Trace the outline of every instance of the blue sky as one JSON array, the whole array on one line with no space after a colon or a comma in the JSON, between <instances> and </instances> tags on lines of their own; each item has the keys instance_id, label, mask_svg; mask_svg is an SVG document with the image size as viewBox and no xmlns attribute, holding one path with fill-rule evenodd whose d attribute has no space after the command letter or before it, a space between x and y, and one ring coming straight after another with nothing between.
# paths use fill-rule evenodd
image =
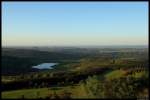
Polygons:
<instances>
[{"instance_id":1,"label":"blue sky","mask_svg":"<svg viewBox=\"0 0 150 100\"><path fill-rule=\"evenodd\" d=\"M148 45L148 2L3 2L2 5L2 45L6 46L21 45L25 46L29 45L46 46L52 46L59 45L57 46L70 45Z\"/></svg>"}]
</instances>

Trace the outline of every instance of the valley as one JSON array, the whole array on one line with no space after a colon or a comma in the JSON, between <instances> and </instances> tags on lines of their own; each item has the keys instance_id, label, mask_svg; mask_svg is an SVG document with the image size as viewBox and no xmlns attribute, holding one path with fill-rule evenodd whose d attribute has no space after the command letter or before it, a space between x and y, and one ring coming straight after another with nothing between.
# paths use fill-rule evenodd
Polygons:
<instances>
[{"instance_id":1,"label":"valley","mask_svg":"<svg viewBox=\"0 0 150 100\"><path fill-rule=\"evenodd\" d=\"M2 84L2 98L102 98L97 96L103 95L101 94L88 94L99 90L108 93L108 91L104 89L98 88L98 90L93 90L96 86L100 84L108 82L111 87L114 84L113 81L126 83L126 81L130 83L129 79L132 78L133 83L131 85L132 88L137 88L136 91L133 91L133 97L136 98L142 93L142 96L147 95L140 91L147 91L148 87L148 75L149 71L148 58L148 48L71 48L67 49L62 47L57 49L51 48L45 49L41 47L37 48L30 49L26 48L3 48L2 51L2 80L1 78ZM55 66L48 69L43 69L33 68L33 65L38 66L45 64L51 64ZM143 86L138 87L134 86L134 84L138 84ZM118 87L122 87L122 83L118 83ZM113 96L119 98L116 94L110 94ZM106 94L103 94L104 98L108 98ZM78 91L82 88L82 93ZM56 65L51 62L57 62ZM121 96L124 98L125 93ZM88 88L92 89L92 90L87 90ZM128 87L127 83L125 88ZM110 92L114 93L113 90ZM79 92L81 94L76 94ZM90 83L93 81L94 83ZM90 84L91 84L91 88L90 88ZM103 86L106 88L108 87ZM112 89L114 88L109 88ZM98 92L101 93L103 92ZM121 92L116 92L119 93Z\"/></svg>"}]
</instances>

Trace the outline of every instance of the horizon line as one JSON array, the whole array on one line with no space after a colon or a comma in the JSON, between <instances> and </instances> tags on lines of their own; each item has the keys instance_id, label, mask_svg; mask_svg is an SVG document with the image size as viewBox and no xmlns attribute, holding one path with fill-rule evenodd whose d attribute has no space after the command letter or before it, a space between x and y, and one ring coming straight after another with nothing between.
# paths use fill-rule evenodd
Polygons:
<instances>
[{"instance_id":1,"label":"horizon line","mask_svg":"<svg viewBox=\"0 0 150 100\"><path fill-rule=\"evenodd\" d=\"M2 47L101 47L105 46L103 47L107 46L106 47L113 46L116 47L114 46L119 46L117 47L122 46L120 47L125 46L149 46L149 44L142 44L142 45L140 44L136 45L138 44L132 45L134 44L129 45L131 44L125 44L121 45L38 45L40 46L34 45L4 45L6 46L3 45Z\"/></svg>"}]
</instances>

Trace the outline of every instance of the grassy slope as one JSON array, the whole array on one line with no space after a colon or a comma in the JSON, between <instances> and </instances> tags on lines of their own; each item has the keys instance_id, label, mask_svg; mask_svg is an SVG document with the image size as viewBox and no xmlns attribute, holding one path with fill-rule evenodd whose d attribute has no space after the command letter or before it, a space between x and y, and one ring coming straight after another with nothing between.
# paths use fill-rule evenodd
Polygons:
<instances>
[{"instance_id":1,"label":"grassy slope","mask_svg":"<svg viewBox=\"0 0 150 100\"><path fill-rule=\"evenodd\" d=\"M124 71L122 70L115 70L105 75L104 77L108 79L120 78L120 77L124 76Z\"/></svg>"},{"instance_id":2,"label":"grassy slope","mask_svg":"<svg viewBox=\"0 0 150 100\"><path fill-rule=\"evenodd\" d=\"M12 98L10 99L15 98L21 98L22 96L23 94L25 98L30 98L28 97L32 98L36 98L37 97L37 93L39 90L39 96L42 97L46 96L48 92L48 88L41 88L39 89L27 89L21 90L7 91L9 92L5 91L7 92L2 92L2 98Z\"/></svg>"},{"instance_id":3,"label":"grassy slope","mask_svg":"<svg viewBox=\"0 0 150 100\"><path fill-rule=\"evenodd\" d=\"M82 98L86 97L86 94L84 88L79 85L75 85L77 86L73 86L57 87L53 87L49 89L50 88L46 88L32 89L28 89L18 90L8 91L2 92L2 97L3 99L8 98L12 98L10 99L15 98L22 98L22 95L24 95L24 98L39 98L37 97L44 98L48 96L48 95L54 92L54 91L58 94L62 93L63 91L67 91L71 93L72 93L71 96L73 98Z\"/></svg>"}]
</instances>

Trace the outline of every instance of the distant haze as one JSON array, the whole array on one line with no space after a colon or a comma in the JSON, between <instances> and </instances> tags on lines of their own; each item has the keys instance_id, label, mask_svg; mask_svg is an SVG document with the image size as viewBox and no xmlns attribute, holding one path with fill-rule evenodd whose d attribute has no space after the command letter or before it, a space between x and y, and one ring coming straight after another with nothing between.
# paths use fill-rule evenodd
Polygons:
<instances>
[{"instance_id":1,"label":"distant haze","mask_svg":"<svg viewBox=\"0 0 150 100\"><path fill-rule=\"evenodd\" d=\"M114 46L121 45L148 45L148 2L2 2L2 46L93 46L116 45Z\"/></svg>"}]
</instances>

